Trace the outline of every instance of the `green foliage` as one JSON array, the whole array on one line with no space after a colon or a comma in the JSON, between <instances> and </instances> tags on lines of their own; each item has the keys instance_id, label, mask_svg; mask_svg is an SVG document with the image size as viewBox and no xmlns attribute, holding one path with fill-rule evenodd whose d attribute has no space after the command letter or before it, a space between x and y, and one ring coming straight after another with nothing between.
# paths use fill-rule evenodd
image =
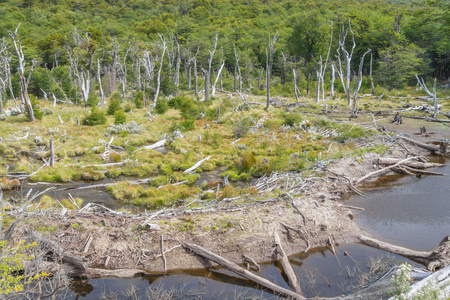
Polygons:
<instances>
[{"instance_id":1,"label":"green foliage","mask_svg":"<svg viewBox=\"0 0 450 300\"><path fill-rule=\"evenodd\" d=\"M132 109L131 105L127 103L124 108L124 112L127 112L128 113L132 111Z\"/></svg>"},{"instance_id":2,"label":"green foliage","mask_svg":"<svg viewBox=\"0 0 450 300\"><path fill-rule=\"evenodd\" d=\"M182 132L190 131L195 129L195 120L191 119L185 119L179 123L175 123L171 126L170 131L172 131L172 132L178 129L179 130Z\"/></svg>"},{"instance_id":3,"label":"green foliage","mask_svg":"<svg viewBox=\"0 0 450 300\"><path fill-rule=\"evenodd\" d=\"M294 126L294 124L298 124L297 125L302 122L303 118L303 116L297 113L285 113L287 114L283 114L283 120L284 118L283 125L290 126Z\"/></svg>"},{"instance_id":4,"label":"green foliage","mask_svg":"<svg viewBox=\"0 0 450 300\"><path fill-rule=\"evenodd\" d=\"M241 166L242 170L247 172L251 170L251 168L255 165L256 161L256 159L254 155L251 151L247 151L241 154L240 168Z\"/></svg>"},{"instance_id":5,"label":"green foliage","mask_svg":"<svg viewBox=\"0 0 450 300\"><path fill-rule=\"evenodd\" d=\"M92 109L89 116L85 117L82 122L83 125L93 126L98 125L102 125L106 124L107 120L105 113L100 109L98 108L92 108Z\"/></svg>"},{"instance_id":6,"label":"green foliage","mask_svg":"<svg viewBox=\"0 0 450 300\"><path fill-rule=\"evenodd\" d=\"M425 68L424 54L424 50L412 44L405 47L394 45L380 52L379 75L381 84L390 90L395 88L397 89L401 89L405 88L409 81L411 84L415 79L413 75L423 73Z\"/></svg>"},{"instance_id":7,"label":"green foliage","mask_svg":"<svg viewBox=\"0 0 450 300\"><path fill-rule=\"evenodd\" d=\"M143 93L142 91L138 91L135 96L134 101L135 99L135 105L137 109L140 109L144 107Z\"/></svg>"},{"instance_id":8,"label":"green foliage","mask_svg":"<svg viewBox=\"0 0 450 300\"><path fill-rule=\"evenodd\" d=\"M110 102L107 110L107 114L110 115L114 115L116 111L120 109L121 103L121 97L120 93L116 91L116 92L113 93L110 98Z\"/></svg>"},{"instance_id":9,"label":"green foliage","mask_svg":"<svg viewBox=\"0 0 450 300\"><path fill-rule=\"evenodd\" d=\"M127 120L127 118L124 111L120 109L121 110L117 110L114 114L115 121L114 122L115 125L121 124L125 124Z\"/></svg>"},{"instance_id":10,"label":"green foliage","mask_svg":"<svg viewBox=\"0 0 450 300\"><path fill-rule=\"evenodd\" d=\"M159 98L156 103L155 108L155 112L159 114L164 114L169 108L169 104L168 106L167 100L160 98Z\"/></svg>"},{"instance_id":11,"label":"green foliage","mask_svg":"<svg viewBox=\"0 0 450 300\"><path fill-rule=\"evenodd\" d=\"M88 99L87 103L85 104L89 107L97 107L98 103L98 99L94 93L90 93Z\"/></svg>"},{"instance_id":12,"label":"green foliage","mask_svg":"<svg viewBox=\"0 0 450 300\"><path fill-rule=\"evenodd\" d=\"M200 110L197 104L190 98L186 98L181 101L180 108L179 107L182 116L187 119L192 119L190 118L196 119L198 118L200 114Z\"/></svg>"},{"instance_id":13,"label":"green foliage","mask_svg":"<svg viewBox=\"0 0 450 300\"><path fill-rule=\"evenodd\" d=\"M32 106L33 113L36 119L40 120L43 118L44 114L44 113L39 102L37 100L35 96L31 95L29 95L30 102ZM26 116L29 118L28 112L26 110Z\"/></svg>"},{"instance_id":14,"label":"green foliage","mask_svg":"<svg viewBox=\"0 0 450 300\"><path fill-rule=\"evenodd\" d=\"M11 293L16 293L22 291L25 286L42 277L49 276L47 273L41 272L32 276L28 275L21 275L24 268L24 263L33 259L35 257L24 252L31 248L37 246L37 243L26 244L22 241L15 245L7 246L7 241L0 241L0 295L7 295Z\"/></svg>"},{"instance_id":15,"label":"green foliage","mask_svg":"<svg viewBox=\"0 0 450 300\"><path fill-rule=\"evenodd\" d=\"M411 280L411 267L412 266L407 263L402 263L396 273L392 278L392 283L394 284L395 288L393 295L399 300L406 300L407 294L410 291L411 287L410 288Z\"/></svg>"},{"instance_id":16,"label":"green foliage","mask_svg":"<svg viewBox=\"0 0 450 300\"><path fill-rule=\"evenodd\" d=\"M171 98L168 102L168 104L171 108L178 109L180 108L182 102L186 100L187 98L183 96L178 96Z\"/></svg>"}]
</instances>

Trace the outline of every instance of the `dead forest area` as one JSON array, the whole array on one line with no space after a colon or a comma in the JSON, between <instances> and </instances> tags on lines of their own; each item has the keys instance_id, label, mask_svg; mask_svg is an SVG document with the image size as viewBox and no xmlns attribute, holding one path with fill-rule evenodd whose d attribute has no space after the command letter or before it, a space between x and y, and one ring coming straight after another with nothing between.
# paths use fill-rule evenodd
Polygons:
<instances>
[{"instance_id":1,"label":"dead forest area","mask_svg":"<svg viewBox=\"0 0 450 300\"><path fill-rule=\"evenodd\" d=\"M81 122L94 109L41 101L42 111L53 111L41 120L30 123L25 115L11 116L2 122L2 237L15 246L22 240L38 244L25 252L36 255L32 265L24 264L28 278L42 271L52 275L38 282L52 281L40 293L47 296L57 284L67 284L67 278L132 277L141 274L163 274L172 270L205 267L205 262L194 257L190 251L222 266L236 269L237 274L285 297L302 298L301 289L283 290L235 264L254 264L278 258L272 247L274 237L280 257L320 247L330 247L355 241L409 257L436 271L448 265L448 245L446 240L429 251L413 251L371 238L354 224L352 209L340 201L342 195L350 193L364 194L358 187L366 181L391 172L420 176L441 175L425 169L441 165L427 160L430 154L448 156L448 118L433 118L434 110L419 92L407 98L390 98L368 95L361 96L361 107L356 118L350 118L352 111L347 105L344 95L318 103L309 98L277 100L266 109L265 97L222 91L208 101L198 101L186 92L163 102L167 105L163 110L158 103L153 113L147 108L138 109L128 100L118 102L119 107L133 106L131 110L123 114L127 121L122 124L113 124L117 116L106 115L106 125L87 126ZM440 111L445 112L450 106L449 99L439 99ZM108 110L115 99L108 99L109 105L98 110ZM39 293L35 287L26 290L28 294Z\"/></svg>"},{"instance_id":2,"label":"dead forest area","mask_svg":"<svg viewBox=\"0 0 450 300\"><path fill-rule=\"evenodd\" d=\"M188 269L215 269L220 266L248 283L283 299L389 299L448 299L450 292L450 235L429 250L410 249L371 235L357 225L355 212L365 208L349 205L343 200L350 195L365 196L371 183L388 173L414 177L446 176L438 170L448 162L450 137L450 93L448 77L448 4L444 1L406 4L397 0L386 6L403 10L382 11L377 1L336 6L326 2L301 14L304 4L281 1L265 1L259 8L252 4L235 3L242 9L232 10L230 1L199 1L158 4L142 1L102 5L110 14L91 15L89 3L56 0L54 5L30 1L0 3L0 15L8 17L0 27L0 285L0 299L63 299L75 280L166 275ZM428 269L433 285L423 282L401 291L379 284L398 269L379 268L347 296L325 297L304 293L308 282L300 282L288 257L325 248L335 254L338 246L356 243L405 257ZM260 274L261 263L277 260L288 288L275 283ZM228 9L234 12L221 23L213 19ZM62 27L53 32L49 23L62 22ZM112 22L112 15L125 16L122 22ZM169 295L153 295L147 298L170 299ZM154 19L146 20L144 12L151 12ZM25 33L34 23L39 30ZM424 37L429 31L433 44ZM373 10L372 18L363 13Z\"/></svg>"}]
</instances>

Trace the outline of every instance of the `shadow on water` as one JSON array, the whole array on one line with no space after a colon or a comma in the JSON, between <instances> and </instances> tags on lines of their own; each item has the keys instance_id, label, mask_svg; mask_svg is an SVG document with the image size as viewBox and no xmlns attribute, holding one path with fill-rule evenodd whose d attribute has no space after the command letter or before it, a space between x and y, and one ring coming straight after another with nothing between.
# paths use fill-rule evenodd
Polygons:
<instances>
[{"instance_id":1,"label":"shadow on water","mask_svg":"<svg viewBox=\"0 0 450 300\"><path fill-rule=\"evenodd\" d=\"M447 164L443 167L432 169L434 171L443 173L447 176L425 176L419 177L400 175L393 175L385 176L363 187L366 197L352 195L345 203L364 208L366 211L355 211L356 216L355 220L359 226L378 238L400 245L420 250L428 250L434 247L446 236L450 234L450 165L447 159Z\"/></svg>"},{"instance_id":2,"label":"shadow on water","mask_svg":"<svg viewBox=\"0 0 450 300\"><path fill-rule=\"evenodd\" d=\"M203 299L232 299L252 297L267 299L276 299L274 295L268 291L263 291L249 281L223 268L213 268L211 269L181 270L162 276L145 276L129 279L122 279L108 278L79 281L73 282L70 293L70 298L74 298L79 295L78 299L100 299L102 295L116 295L118 299L124 298L128 292L134 289L139 298L143 298L148 289L163 291L167 293L173 293L173 297L184 299L191 299L195 295ZM338 247L336 256L325 248L315 249L306 254L300 254L291 256L290 260L307 297L320 296L330 297L351 293L362 284L366 283L364 274L368 274L371 264L380 262L375 258L381 258L391 264L398 264L407 260L405 258L376 249L357 244L351 244ZM289 288L281 271L280 263L266 263L261 265L261 269L257 274L285 288ZM413 261L408 263L416 265Z\"/></svg>"}]
</instances>

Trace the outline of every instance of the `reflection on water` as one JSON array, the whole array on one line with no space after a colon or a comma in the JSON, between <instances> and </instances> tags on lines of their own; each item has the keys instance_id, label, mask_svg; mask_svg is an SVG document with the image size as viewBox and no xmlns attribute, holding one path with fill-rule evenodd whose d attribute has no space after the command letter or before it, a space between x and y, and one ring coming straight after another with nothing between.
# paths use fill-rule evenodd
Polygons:
<instances>
[{"instance_id":1,"label":"reflection on water","mask_svg":"<svg viewBox=\"0 0 450 300\"><path fill-rule=\"evenodd\" d=\"M260 297L266 299L275 299L276 297L268 291L262 291L251 282L223 268L216 268L208 270L204 269L177 271L164 276L145 276L132 279L123 279L107 278L74 282L71 287L71 298L75 298L78 293L78 299L99 299L103 295L116 295L118 299L124 298L130 290L135 290L141 299L150 288L153 293L163 292L182 299L199 299L195 295L203 299L233 299L251 297ZM337 253L336 257L326 248L316 249L307 254L293 255L290 260L307 297L320 296L329 297L352 293L359 284L360 274L368 271L369 260L383 256L383 260L399 264L407 259L386 252L361 245L354 244L341 246L336 248ZM257 274L285 288L289 288L281 271L280 263L265 263Z\"/></svg>"},{"instance_id":2,"label":"reflection on water","mask_svg":"<svg viewBox=\"0 0 450 300\"><path fill-rule=\"evenodd\" d=\"M355 219L359 226L372 234L390 242L416 249L428 250L434 247L446 236L450 234L450 163L443 167L433 169L437 172L445 173L447 176L423 176L419 178L412 176L395 175L385 176L365 187L375 188L365 191L367 196L351 196L347 202L348 204L365 208L365 211L354 211L358 215Z\"/></svg>"}]
</instances>

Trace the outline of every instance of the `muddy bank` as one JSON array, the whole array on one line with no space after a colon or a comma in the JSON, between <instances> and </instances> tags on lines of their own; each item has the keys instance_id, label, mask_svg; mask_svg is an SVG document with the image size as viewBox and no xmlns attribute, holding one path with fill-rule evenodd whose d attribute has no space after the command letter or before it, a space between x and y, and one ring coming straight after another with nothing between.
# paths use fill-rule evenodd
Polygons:
<instances>
[{"instance_id":1,"label":"muddy bank","mask_svg":"<svg viewBox=\"0 0 450 300\"><path fill-rule=\"evenodd\" d=\"M70 212L63 216L46 212L29 213L16 229L14 237L19 240L28 232L37 231L46 238L57 241L72 254L82 257L87 267L113 270L108 275L118 275L117 269L142 269L149 273L161 273L165 269L161 256L161 236L164 240L164 251L172 250L166 254L167 270L198 268L208 266L207 262L186 252L180 245L184 243L194 243L237 263L243 263L243 254L259 262L274 260L273 235L274 231L281 232L280 237L286 252L290 254L302 252L314 247L333 247L341 244L356 242L358 236L362 233L353 220L353 212L341 205L340 196L351 191L346 178L354 180L377 169L376 162L381 154L369 153L357 158L345 158L328 165L328 171L319 169L309 175L308 185L302 190L302 194L293 198L282 192L266 201L254 201L253 204L229 203L226 208L218 209L210 213L186 213L181 215L156 217L150 222L160 230L152 230L140 224L152 213L145 215L117 215L101 210L91 213ZM394 146L384 153L384 157L404 158L413 151L417 154L429 154L419 148ZM299 232L284 229L280 222L296 228ZM91 276L101 275L92 271Z\"/></svg>"}]
</instances>

